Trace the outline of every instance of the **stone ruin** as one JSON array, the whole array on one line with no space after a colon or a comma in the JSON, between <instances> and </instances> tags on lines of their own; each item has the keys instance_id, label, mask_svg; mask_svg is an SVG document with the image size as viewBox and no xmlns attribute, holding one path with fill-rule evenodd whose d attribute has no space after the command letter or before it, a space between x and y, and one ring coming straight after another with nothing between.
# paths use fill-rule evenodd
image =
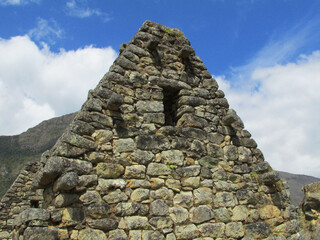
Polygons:
<instances>
[{"instance_id":1,"label":"stone ruin","mask_svg":"<svg viewBox=\"0 0 320 240\"><path fill-rule=\"evenodd\" d=\"M199 240L226 239L241 239L245 240L264 239L272 240L299 239L297 211L290 205L288 186L264 159L262 154L234 110L230 109L228 103L218 85L181 31L146 21L128 44L120 46L120 54L96 88L89 91L88 98L70 125L49 153L44 154L36 172L24 178L26 190L22 185L19 191L32 192L31 188L38 189L33 201L28 198L22 203L12 201L9 196L5 197L7 204L1 211L7 213L7 220L2 219L2 239L95 240L165 240L195 239Z\"/></svg>"},{"instance_id":2,"label":"stone ruin","mask_svg":"<svg viewBox=\"0 0 320 240\"><path fill-rule=\"evenodd\" d=\"M35 174L41 167L41 163L37 162L32 163L28 163L20 173L10 188L2 198L0 202L0 239L11 239L10 233L12 232L13 228L14 219L22 212L30 208L38 208L42 206L43 196L41 189L36 190L32 189L32 180Z\"/></svg>"}]
</instances>

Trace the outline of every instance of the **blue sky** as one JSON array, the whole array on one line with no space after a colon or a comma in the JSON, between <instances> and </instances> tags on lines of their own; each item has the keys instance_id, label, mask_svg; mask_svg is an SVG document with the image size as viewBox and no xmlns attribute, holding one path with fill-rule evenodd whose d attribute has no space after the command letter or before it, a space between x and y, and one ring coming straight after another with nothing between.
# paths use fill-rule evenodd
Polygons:
<instances>
[{"instance_id":1,"label":"blue sky","mask_svg":"<svg viewBox=\"0 0 320 240\"><path fill-rule=\"evenodd\" d=\"M204 0L200 1L182 0L168 1L144 0L128 1L124 0L114 1L76 0L72 1L24 0L2 0L0 11L1 20L0 25L0 37L7 39L13 36L28 34L30 30L39 27L40 21L45 21L51 29L39 36L35 34L30 37L39 45L43 40L50 45L50 49L55 52L62 48L66 50L73 50L89 45L100 47L110 46L117 50L122 42L129 41L134 34L144 21L148 19L164 25L181 29L189 39L198 54L212 70L216 74L225 74L230 71L230 67L244 64L256 54L259 50L272 41L276 41L288 34L294 35L306 25L314 24L309 33L308 40L300 45L281 61L287 61L298 56L302 52L309 55L319 44L319 33L315 32L320 26L320 1L302 0Z\"/></svg>"},{"instance_id":2,"label":"blue sky","mask_svg":"<svg viewBox=\"0 0 320 240\"><path fill-rule=\"evenodd\" d=\"M113 1L91 0L0 0L0 135L18 134L46 119L79 110L86 98L88 90L96 85L116 57L120 44L130 40L146 19L174 28L179 28L190 41L192 46L219 83L231 105L238 113L273 167L279 170L312 175L320 177L320 128L318 124L320 120L320 94L316 93L320 86L320 0L314 0L183 0L121 0Z\"/></svg>"}]
</instances>

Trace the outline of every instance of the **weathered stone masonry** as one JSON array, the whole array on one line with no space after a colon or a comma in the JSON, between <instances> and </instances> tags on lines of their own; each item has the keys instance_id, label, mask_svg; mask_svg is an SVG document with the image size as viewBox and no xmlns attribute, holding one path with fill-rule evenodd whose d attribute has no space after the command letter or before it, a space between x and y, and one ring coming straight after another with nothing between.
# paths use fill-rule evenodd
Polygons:
<instances>
[{"instance_id":1,"label":"weathered stone masonry","mask_svg":"<svg viewBox=\"0 0 320 240\"><path fill-rule=\"evenodd\" d=\"M229 109L228 103L218 86L181 31L146 21L129 43L121 46L119 56L95 89L91 91L81 110L50 152L45 165L36 174L33 180L33 186L44 190L42 208L31 208L21 213L14 221L13 239L50 239L68 239L153 240L196 239L200 240L221 239L267 239L271 240L298 239L296 234L298 225L294 211L290 208L288 187L264 160L262 154L234 110Z\"/></svg>"},{"instance_id":2,"label":"weathered stone masonry","mask_svg":"<svg viewBox=\"0 0 320 240\"><path fill-rule=\"evenodd\" d=\"M22 212L30 208L37 207L41 207L43 198L41 189L35 191L31 188L32 180L36 172L40 167L42 163L36 162L27 164L24 168L19 174L17 178L10 188L3 197L0 202L0 239L10 239L10 233L12 232L14 219Z\"/></svg>"}]
</instances>

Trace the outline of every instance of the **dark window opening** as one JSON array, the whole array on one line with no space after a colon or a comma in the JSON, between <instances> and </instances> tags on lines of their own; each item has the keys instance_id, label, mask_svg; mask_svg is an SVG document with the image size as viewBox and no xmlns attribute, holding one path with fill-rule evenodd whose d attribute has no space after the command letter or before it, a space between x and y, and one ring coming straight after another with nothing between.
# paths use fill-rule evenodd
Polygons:
<instances>
[{"instance_id":1,"label":"dark window opening","mask_svg":"<svg viewBox=\"0 0 320 240\"><path fill-rule=\"evenodd\" d=\"M183 59L183 63L185 67L185 71L189 74L191 75L195 75L195 73L191 62L189 58L185 58L187 59Z\"/></svg>"},{"instance_id":2,"label":"dark window opening","mask_svg":"<svg viewBox=\"0 0 320 240\"><path fill-rule=\"evenodd\" d=\"M33 200L31 200L30 203L30 208L39 208L39 201Z\"/></svg>"},{"instance_id":3,"label":"dark window opening","mask_svg":"<svg viewBox=\"0 0 320 240\"><path fill-rule=\"evenodd\" d=\"M155 49L151 51L151 55L152 55L154 63L155 63L156 67L160 67L162 66L161 59L161 58L157 50Z\"/></svg>"},{"instance_id":4,"label":"dark window opening","mask_svg":"<svg viewBox=\"0 0 320 240\"><path fill-rule=\"evenodd\" d=\"M164 96L163 101L164 107L165 121L165 125L169 125L173 126L176 125L177 117L176 118L177 113L177 109L178 93L179 91L168 88L164 88L163 91Z\"/></svg>"}]
</instances>

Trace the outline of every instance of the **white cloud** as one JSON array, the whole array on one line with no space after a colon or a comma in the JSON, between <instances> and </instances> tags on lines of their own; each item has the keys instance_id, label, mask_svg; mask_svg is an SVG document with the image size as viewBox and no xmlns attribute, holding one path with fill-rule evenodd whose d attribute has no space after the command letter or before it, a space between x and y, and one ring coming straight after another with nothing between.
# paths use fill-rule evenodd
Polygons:
<instances>
[{"instance_id":1,"label":"white cloud","mask_svg":"<svg viewBox=\"0 0 320 240\"><path fill-rule=\"evenodd\" d=\"M320 125L319 127L320 117L319 109L320 103L320 96L319 92L320 86L320 51L316 51L309 55L302 55L294 62L267 67L256 68L246 74L248 78L247 81L242 81L242 87L235 88L231 86L230 81L223 76L218 76L217 79L221 87L225 92L230 104L238 113L251 133L273 168L288 172L312 175L320 177ZM241 75L241 71L237 73Z\"/></svg>"},{"instance_id":2,"label":"white cloud","mask_svg":"<svg viewBox=\"0 0 320 240\"><path fill-rule=\"evenodd\" d=\"M87 96L88 90L94 88L112 63L116 57L116 52L110 47L100 49L89 46L73 51L68 51L62 50L58 53L52 53L47 46L41 49L27 36L17 36L8 40L0 39L0 117L0 135L7 135L18 134L46 119L79 110Z\"/></svg>"},{"instance_id":3,"label":"white cloud","mask_svg":"<svg viewBox=\"0 0 320 240\"><path fill-rule=\"evenodd\" d=\"M314 19L306 19L297 23L294 27L285 31L277 30L272 34L266 44L258 51L255 54L247 63L240 66L235 67L231 67L231 76L228 76L232 83L236 85L241 88L244 84L246 82L250 79L252 72L256 70L257 68L274 66L276 64L285 64L295 59L303 52L303 48L306 46L318 45L318 40L320 36L320 32L316 30L320 28L320 18L316 18Z\"/></svg>"},{"instance_id":4,"label":"white cloud","mask_svg":"<svg viewBox=\"0 0 320 240\"><path fill-rule=\"evenodd\" d=\"M41 0L0 0L0 4L5 6L10 5L16 5L16 6L29 4L30 3L40 3Z\"/></svg>"},{"instance_id":5,"label":"white cloud","mask_svg":"<svg viewBox=\"0 0 320 240\"><path fill-rule=\"evenodd\" d=\"M103 12L99 9L93 9L88 7L87 5L87 1L85 0L69 0L66 4L67 15L68 14L71 16L82 18L88 18L86 17L96 16L100 17L106 22L111 20L110 15L104 12Z\"/></svg>"},{"instance_id":6,"label":"white cloud","mask_svg":"<svg viewBox=\"0 0 320 240\"><path fill-rule=\"evenodd\" d=\"M38 42L43 41L52 44L54 44L56 39L61 39L63 35L63 30L60 28L55 20L51 20L49 21L38 17L37 22L37 26L34 28L28 31L28 36Z\"/></svg>"}]
</instances>

